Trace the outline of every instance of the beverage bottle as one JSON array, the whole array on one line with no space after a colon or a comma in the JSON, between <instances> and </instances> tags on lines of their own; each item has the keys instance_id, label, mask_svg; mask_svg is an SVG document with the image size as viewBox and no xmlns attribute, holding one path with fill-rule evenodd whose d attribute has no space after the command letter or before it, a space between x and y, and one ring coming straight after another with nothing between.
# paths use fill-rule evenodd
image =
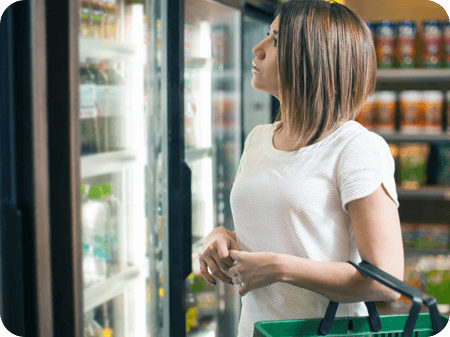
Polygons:
<instances>
[{"instance_id":1,"label":"beverage bottle","mask_svg":"<svg viewBox=\"0 0 450 337\"><path fill-rule=\"evenodd\" d=\"M102 14L102 21L101 25L102 29L101 35L103 39L108 39L108 31L109 21L110 1L108 0L101 0L100 5L101 10Z\"/></svg>"},{"instance_id":2,"label":"beverage bottle","mask_svg":"<svg viewBox=\"0 0 450 337\"><path fill-rule=\"evenodd\" d=\"M104 70L105 68L105 62L100 62L102 63L97 64L96 70L98 71L98 88L99 94L98 105L100 112L97 125L99 134L100 152L105 152L109 151L109 137L113 136L108 128L108 121L110 117L111 111L113 104L111 104L111 88L109 84L109 77Z\"/></svg>"},{"instance_id":3,"label":"beverage bottle","mask_svg":"<svg viewBox=\"0 0 450 337\"><path fill-rule=\"evenodd\" d=\"M118 239L119 227L121 204L120 200L117 197L113 192L110 184L102 184L102 189L103 195L102 200L108 204L110 217L108 222L106 231L107 235L108 248L108 257L107 261L108 265L109 275L114 274L120 271L119 250L119 244Z\"/></svg>"},{"instance_id":4,"label":"beverage bottle","mask_svg":"<svg viewBox=\"0 0 450 337\"><path fill-rule=\"evenodd\" d=\"M93 0L92 7L92 19L91 34L92 36L101 38L102 36L102 30L103 14L101 6L100 0Z\"/></svg>"},{"instance_id":5,"label":"beverage bottle","mask_svg":"<svg viewBox=\"0 0 450 337\"><path fill-rule=\"evenodd\" d=\"M83 269L86 281L86 286L105 280L107 275L107 266L106 262L107 258L108 250L106 239L106 233L107 225L110 220L110 214L108 205L102 199L102 189L98 186L91 186L89 190L88 199L82 206L82 230L84 258L84 262Z\"/></svg>"},{"instance_id":6,"label":"beverage bottle","mask_svg":"<svg viewBox=\"0 0 450 337\"><path fill-rule=\"evenodd\" d=\"M109 131L108 147L110 151L116 151L124 149L125 127L126 120L124 116L125 82L118 72L114 70L110 63L106 63L104 70L108 77L109 90L110 96L110 112L107 124L107 128Z\"/></svg>"},{"instance_id":7,"label":"beverage bottle","mask_svg":"<svg viewBox=\"0 0 450 337\"><path fill-rule=\"evenodd\" d=\"M99 69L99 65L98 61L94 60L90 60L89 64L87 69L93 74L93 79L96 86L97 95L96 100L96 108L98 112L98 117L95 124L95 139L97 144L97 148L98 152L107 152L107 140L104 138L107 137L107 130L104 129L105 119L108 114L107 105L106 103L109 99L109 95L107 86L108 80L107 75Z\"/></svg>"},{"instance_id":8,"label":"beverage bottle","mask_svg":"<svg viewBox=\"0 0 450 337\"><path fill-rule=\"evenodd\" d=\"M95 108L96 95L97 95L94 76L89 70L85 59L80 59L80 68L79 72L80 78L80 119L81 141L81 155L96 153L98 149L95 139L96 132L95 128L96 106Z\"/></svg>"},{"instance_id":9,"label":"beverage bottle","mask_svg":"<svg viewBox=\"0 0 450 337\"><path fill-rule=\"evenodd\" d=\"M110 0L110 8L108 20L109 31L108 35L109 39L118 40L119 40L118 36L117 23L116 1L117 0Z\"/></svg>"},{"instance_id":10,"label":"beverage bottle","mask_svg":"<svg viewBox=\"0 0 450 337\"><path fill-rule=\"evenodd\" d=\"M92 18L92 0L81 0L80 9L80 35L85 36L90 36L91 34Z\"/></svg>"}]
</instances>

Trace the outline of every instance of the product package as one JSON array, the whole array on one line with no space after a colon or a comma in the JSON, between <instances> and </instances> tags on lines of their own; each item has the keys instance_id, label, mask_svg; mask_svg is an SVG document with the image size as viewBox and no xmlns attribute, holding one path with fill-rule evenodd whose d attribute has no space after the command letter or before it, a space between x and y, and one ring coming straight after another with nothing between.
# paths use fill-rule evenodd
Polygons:
<instances>
[{"instance_id":1,"label":"product package","mask_svg":"<svg viewBox=\"0 0 450 337\"><path fill-rule=\"evenodd\" d=\"M416 41L416 35L417 31L415 22L410 20L405 20L397 23L397 36L396 53L397 65L401 68L415 68L415 59L416 51L415 47Z\"/></svg>"},{"instance_id":2,"label":"product package","mask_svg":"<svg viewBox=\"0 0 450 337\"><path fill-rule=\"evenodd\" d=\"M376 122L377 102L376 104L377 98L377 92L374 93L374 94L367 99L365 103L362 107L359 114L357 116L355 120L363 126L370 130L374 129Z\"/></svg>"},{"instance_id":3,"label":"product package","mask_svg":"<svg viewBox=\"0 0 450 337\"><path fill-rule=\"evenodd\" d=\"M442 130L442 116L444 99L444 95L442 91L422 91L422 105L421 107L422 123L421 123L423 131L427 133L440 133Z\"/></svg>"},{"instance_id":4,"label":"product package","mask_svg":"<svg viewBox=\"0 0 450 337\"><path fill-rule=\"evenodd\" d=\"M426 175L428 158L430 150L430 145L419 143L411 143L407 144L403 144L400 148L400 183L403 188L412 189L418 189L420 186L425 184L427 180L427 173Z\"/></svg>"},{"instance_id":5,"label":"product package","mask_svg":"<svg viewBox=\"0 0 450 337\"><path fill-rule=\"evenodd\" d=\"M435 20L426 20L422 22L422 39L424 47L424 52L422 56L422 62L424 68L439 68L441 65L441 50L440 46L442 38L442 27L439 21Z\"/></svg>"},{"instance_id":6,"label":"product package","mask_svg":"<svg viewBox=\"0 0 450 337\"><path fill-rule=\"evenodd\" d=\"M380 68L394 68L394 45L396 37L395 34L395 26L390 20L384 20L376 25L376 46L378 66Z\"/></svg>"},{"instance_id":7,"label":"product package","mask_svg":"<svg viewBox=\"0 0 450 337\"><path fill-rule=\"evenodd\" d=\"M421 124L420 104L422 96L420 91L414 91L404 91L400 92L399 96L400 108L400 131L403 133L416 133L420 132L421 128L420 124Z\"/></svg>"},{"instance_id":8,"label":"product package","mask_svg":"<svg viewBox=\"0 0 450 337\"><path fill-rule=\"evenodd\" d=\"M396 92L392 91L379 91L376 96L377 105L377 109L376 118L374 118L374 128L378 131L384 133L388 133L395 132L395 117L397 96Z\"/></svg>"}]
</instances>

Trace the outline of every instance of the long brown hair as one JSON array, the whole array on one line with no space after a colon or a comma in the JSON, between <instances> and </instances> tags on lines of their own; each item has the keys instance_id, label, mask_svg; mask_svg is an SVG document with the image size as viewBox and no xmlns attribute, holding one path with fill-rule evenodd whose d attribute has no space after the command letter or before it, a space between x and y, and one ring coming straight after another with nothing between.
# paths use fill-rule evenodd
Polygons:
<instances>
[{"instance_id":1,"label":"long brown hair","mask_svg":"<svg viewBox=\"0 0 450 337\"><path fill-rule=\"evenodd\" d=\"M279 90L281 103L276 120L280 122L275 129L276 133L286 125L293 134L300 136L294 150L313 143L328 131L336 128L341 120L354 120L367 98L375 92L377 65L375 50L371 33L364 21L344 5L321 0L290 0L279 5L275 17L279 14L278 47Z\"/></svg>"}]
</instances>

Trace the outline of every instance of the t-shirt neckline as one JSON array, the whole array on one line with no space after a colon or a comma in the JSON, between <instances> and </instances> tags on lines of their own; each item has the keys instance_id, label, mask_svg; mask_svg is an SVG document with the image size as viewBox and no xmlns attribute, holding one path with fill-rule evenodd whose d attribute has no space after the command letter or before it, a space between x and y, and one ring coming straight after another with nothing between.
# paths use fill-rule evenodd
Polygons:
<instances>
[{"instance_id":1,"label":"t-shirt neckline","mask_svg":"<svg viewBox=\"0 0 450 337\"><path fill-rule=\"evenodd\" d=\"M274 131L276 126L280 121L270 124L269 132L266 132L263 143L264 145L264 153L270 158L283 161L287 160L291 160L312 150L316 149L332 142L348 128L352 126L356 121L350 120L344 123L324 138L317 142L313 144L303 147L296 151L286 151L280 150L275 148L273 144Z\"/></svg>"}]
</instances>

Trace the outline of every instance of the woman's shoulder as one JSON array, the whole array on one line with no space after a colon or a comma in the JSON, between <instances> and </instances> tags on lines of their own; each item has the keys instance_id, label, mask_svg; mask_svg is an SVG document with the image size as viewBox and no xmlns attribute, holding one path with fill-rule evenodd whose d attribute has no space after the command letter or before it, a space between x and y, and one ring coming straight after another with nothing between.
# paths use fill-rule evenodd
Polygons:
<instances>
[{"instance_id":1,"label":"woman's shoulder","mask_svg":"<svg viewBox=\"0 0 450 337\"><path fill-rule=\"evenodd\" d=\"M388 145L385 139L377 133L366 128L357 122L352 120L351 128L347 131L349 131L345 136L345 144L344 151L360 150L357 152L359 152L376 148L384 147Z\"/></svg>"}]
</instances>

